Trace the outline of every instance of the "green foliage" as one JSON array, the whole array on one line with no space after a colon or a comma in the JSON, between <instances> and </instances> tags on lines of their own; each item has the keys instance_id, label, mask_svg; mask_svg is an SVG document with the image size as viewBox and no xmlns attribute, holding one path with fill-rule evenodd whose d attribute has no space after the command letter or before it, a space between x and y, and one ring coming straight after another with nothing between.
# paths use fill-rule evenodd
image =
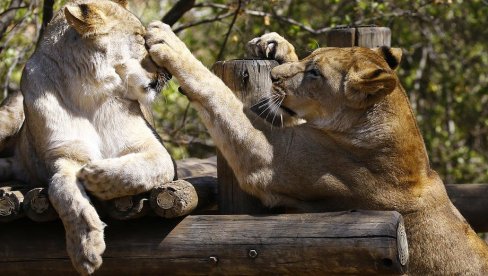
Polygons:
<instances>
[{"instance_id":1,"label":"green foliage","mask_svg":"<svg viewBox=\"0 0 488 276\"><path fill-rule=\"evenodd\" d=\"M392 28L392 46L404 48L404 57L398 73L409 96L434 167L448 183L488 182L488 16L488 5L486 0L465 1L461 0L372 1L360 0L272 0L268 1L232 0L217 0L213 1L196 1L199 5L186 14L173 28L177 29L191 23L226 15L224 19L183 29L179 34L196 56L210 68L221 51L225 60L244 57L245 42L266 32L276 31L282 34L295 45L298 53L303 57L318 47L327 46L325 33L320 29L337 26L373 24ZM154 111L158 129L174 157L201 156L213 152L212 143L193 108L187 108L188 100L176 90L177 84L172 82L163 92L160 100L155 103ZM33 50L39 29L41 10L38 2L31 2L26 9L19 10L7 34L1 37L0 68L0 88L5 92L7 87L15 88L19 81L22 65ZM130 2L130 9L146 23L160 19L177 1L135 0ZM224 50L222 47L234 13L238 7L238 2L242 4L236 21L232 28ZM5 9L8 5L2 2L0 9ZM60 7L60 1L56 1L56 7Z\"/></svg>"}]
</instances>

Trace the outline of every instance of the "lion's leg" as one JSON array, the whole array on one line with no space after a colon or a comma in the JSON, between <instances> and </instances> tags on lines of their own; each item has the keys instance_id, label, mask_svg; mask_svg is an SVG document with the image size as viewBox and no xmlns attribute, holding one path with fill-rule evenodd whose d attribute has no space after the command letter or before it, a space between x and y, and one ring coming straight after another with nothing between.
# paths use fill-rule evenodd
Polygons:
<instances>
[{"instance_id":1,"label":"lion's leg","mask_svg":"<svg viewBox=\"0 0 488 276\"><path fill-rule=\"evenodd\" d=\"M147 191L156 186L173 180L175 174L175 170L172 159L164 147L160 145L151 147L141 152L127 154L121 157L98 160L91 162L82 168L77 174L78 178L84 185L86 189L98 197L105 200L128 195L133 195Z\"/></svg>"},{"instance_id":2,"label":"lion's leg","mask_svg":"<svg viewBox=\"0 0 488 276\"><path fill-rule=\"evenodd\" d=\"M71 259L74 266L78 272L85 275L93 273L102 263L101 255L105 249L104 236L103 234L104 224L100 219L95 209L90 203L89 199L82 185L77 181L76 172L83 166L79 162L67 159L58 159L54 164L55 170L54 174L49 185L49 198L55 209L58 213L64 225L66 232L67 251Z\"/></svg>"},{"instance_id":3,"label":"lion's leg","mask_svg":"<svg viewBox=\"0 0 488 276\"><path fill-rule=\"evenodd\" d=\"M6 143L8 138L16 134L20 129L23 123L24 119L23 101L23 97L20 91L18 91L11 94L4 100L0 106L0 150L2 150Z\"/></svg>"},{"instance_id":4,"label":"lion's leg","mask_svg":"<svg viewBox=\"0 0 488 276\"><path fill-rule=\"evenodd\" d=\"M273 163L273 147L270 143L266 133L255 128L244 112L242 102L237 99L233 93L218 77L213 74L199 61L194 57L183 42L172 32L170 27L159 22L152 22L148 28L147 42L152 57L159 66L164 67L179 81L184 92L192 102L212 137L216 145L223 154L236 175L242 188L258 196L264 195L263 191L274 181L272 169Z\"/></svg>"}]
</instances>

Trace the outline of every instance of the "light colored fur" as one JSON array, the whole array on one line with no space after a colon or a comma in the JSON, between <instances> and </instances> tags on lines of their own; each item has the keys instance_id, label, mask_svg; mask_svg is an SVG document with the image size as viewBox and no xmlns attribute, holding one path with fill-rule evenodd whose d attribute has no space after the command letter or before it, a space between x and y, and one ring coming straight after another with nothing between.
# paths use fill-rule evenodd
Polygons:
<instances>
[{"instance_id":1,"label":"light colored fur","mask_svg":"<svg viewBox=\"0 0 488 276\"><path fill-rule=\"evenodd\" d=\"M285 205L308 210L332 210L355 209L398 210L404 217L410 249L410 274L415 275L486 275L488 271L488 247L470 227L449 200L441 179L430 167L427 153L406 96L394 71L401 54L398 49L334 48L319 49L299 62L291 45L276 34L268 34L252 41L248 47L252 55L288 62L276 67L272 71L274 93L283 99L282 105L304 119L307 123L285 128L273 128L244 111L243 105L222 81L201 64L167 26L159 22L150 23L146 39L155 62L169 70L180 83L183 90L198 111L216 144L230 165L244 190L258 197L268 206Z\"/></svg>"},{"instance_id":2,"label":"light colored fur","mask_svg":"<svg viewBox=\"0 0 488 276\"><path fill-rule=\"evenodd\" d=\"M86 191L101 199L108 199L145 192L157 185L174 179L174 169L172 160L145 118L149 104L158 91L162 76L145 49L145 28L135 16L125 9L125 1L98 1L84 0L69 3L54 17L36 51L26 64L21 81L25 115L25 120L18 136L14 159L0 161L1 173L9 174L13 169L14 177L34 184L49 184L49 198L64 224L66 230L67 250L74 266L80 274L92 274L102 263L101 256L105 249L103 234L104 225L91 203ZM22 95L13 95L0 111L12 114L13 110L19 111L17 102L22 100ZM3 136L11 136L17 131L1 116L0 130ZM16 120L18 128L21 124L21 120ZM3 178L13 176L4 174Z\"/></svg>"}]
</instances>

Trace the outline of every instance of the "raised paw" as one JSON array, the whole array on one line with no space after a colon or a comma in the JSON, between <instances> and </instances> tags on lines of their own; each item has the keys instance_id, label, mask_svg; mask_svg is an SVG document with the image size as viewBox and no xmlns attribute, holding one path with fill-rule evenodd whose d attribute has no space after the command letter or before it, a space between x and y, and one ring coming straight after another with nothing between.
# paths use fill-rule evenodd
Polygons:
<instances>
[{"instance_id":1,"label":"raised paw","mask_svg":"<svg viewBox=\"0 0 488 276\"><path fill-rule=\"evenodd\" d=\"M296 54L293 46L281 36L274 32L272 32L253 39L246 44L247 51L250 58L257 58L272 59L277 61L281 64L282 63L289 62L298 61L298 58Z\"/></svg>"},{"instance_id":2,"label":"raised paw","mask_svg":"<svg viewBox=\"0 0 488 276\"><path fill-rule=\"evenodd\" d=\"M80 216L74 216L62 219L66 230L67 251L76 270L83 275L89 275L94 273L102 264L102 255L106 248L104 240L104 235L103 230L105 225L99 218L94 208L90 206L81 211Z\"/></svg>"},{"instance_id":3,"label":"raised paw","mask_svg":"<svg viewBox=\"0 0 488 276\"><path fill-rule=\"evenodd\" d=\"M179 61L181 56L182 57L190 53L186 46L174 33L169 25L165 24L160 21L154 21L148 25L145 37L147 47L148 47L151 58L155 61L158 66L166 68Z\"/></svg>"}]
</instances>

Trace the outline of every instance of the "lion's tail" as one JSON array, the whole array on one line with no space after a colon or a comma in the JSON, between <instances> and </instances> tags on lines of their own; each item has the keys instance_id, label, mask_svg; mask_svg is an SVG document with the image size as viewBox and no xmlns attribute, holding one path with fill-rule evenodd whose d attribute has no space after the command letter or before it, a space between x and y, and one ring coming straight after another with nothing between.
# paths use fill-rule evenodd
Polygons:
<instances>
[{"instance_id":1,"label":"lion's tail","mask_svg":"<svg viewBox=\"0 0 488 276\"><path fill-rule=\"evenodd\" d=\"M20 91L15 91L7 96L7 97L0 105L0 152L9 144L14 136L18 133L22 126L24 121L25 116L23 106L23 96Z\"/></svg>"}]
</instances>

